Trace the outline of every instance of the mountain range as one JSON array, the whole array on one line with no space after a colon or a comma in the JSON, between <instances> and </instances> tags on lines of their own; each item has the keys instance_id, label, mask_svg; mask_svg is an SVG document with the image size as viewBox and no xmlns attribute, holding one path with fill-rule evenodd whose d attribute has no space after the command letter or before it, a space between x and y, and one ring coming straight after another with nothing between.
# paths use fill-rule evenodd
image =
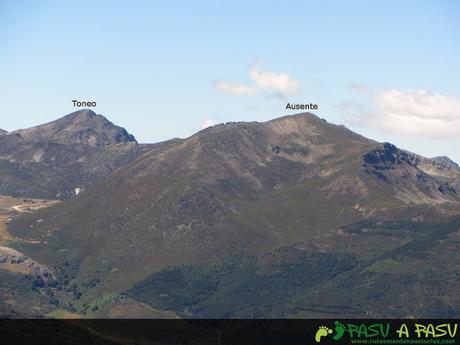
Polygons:
<instances>
[{"instance_id":1,"label":"mountain range","mask_svg":"<svg viewBox=\"0 0 460 345\"><path fill-rule=\"evenodd\" d=\"M83 110L44 125L17 131L0 133L0 194L24 198L61 199L52 206L14 216L6 225L11 238L3 244L10 270L0 269L0 290L10 303L0 302L0 310L9 315L45 316L58 317L70 313L83 317L188 317L192 318L327 317L460 317L458 248L460 243L460 167L447 157L426 158L388 143L379 143L309 113L281 117L267 122L233 122L209 127L185 139L176 139L156 144L138 144L128 132L89 110ZM23 273L11 269L11 252L34 265L35 271Z\"/></svg>"}]
</instances>

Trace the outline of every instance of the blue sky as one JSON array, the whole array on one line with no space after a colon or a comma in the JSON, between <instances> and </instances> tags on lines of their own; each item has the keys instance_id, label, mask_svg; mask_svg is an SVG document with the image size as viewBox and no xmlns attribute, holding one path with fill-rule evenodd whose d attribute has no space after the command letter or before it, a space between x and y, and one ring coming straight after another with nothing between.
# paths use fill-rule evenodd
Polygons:
<instances>
[{"instance_id":1,"label":"blue sky","mask_svg":"<svg viewBox=\"0 0 460 345\"><path fill-rule=\"evenodd\" d=\"M0 128L11 130L27 127L50 121L73 111L72 99L97 101L97 111L115 123L124 126L142 142L154 142L176 137L187 137L206 124L233 121L263 121L290 113L285 111L286 102L319 104L318 115L331 122L343 124L365 135L381 141L390 141L403 148L429 156L446 155L460 162L460 1L285 1L281 2L255 1L202 1L194 3L187 1L12 1L0 0ZM289 90L283 80L292 86Z\"/></svg>"}]
</instances>

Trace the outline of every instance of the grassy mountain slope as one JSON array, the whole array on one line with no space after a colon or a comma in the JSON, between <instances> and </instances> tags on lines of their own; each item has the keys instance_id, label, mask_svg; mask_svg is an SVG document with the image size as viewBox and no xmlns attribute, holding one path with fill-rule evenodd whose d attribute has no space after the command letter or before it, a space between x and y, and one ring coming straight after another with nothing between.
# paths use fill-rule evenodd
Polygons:
<instances>
[{"instance_id":1,"label":"grassy mountain slope","mask_svg":"<svg viewBox=\"0 0 460 345\"><path fill-rule=\"evenodd\" d=\"M62 278L65 288L56 294L63 304L85 312L90 307L115 304L128 297L148 304L157 309L167 309L185 316L199 317L268 316L284 316L303 311L352 315L391 315L379 307L389 297L384 293L380 303L367 302L354 309L344 305L349 296L359 296L360 285L347 285L358 278L367 286L375 279L377 286L396 277L379 273L370 275L365 269L376 259L412 242L417 243L423 233L411 229L431 222L426 215L438 220L433 224L454 224L449 233L455 234L456 221L449 218L458 211L459 197L452 183L422 168L419 156L405 152L389 144L380 144L360 136L343 127L330 124L311 114L298 114L263 123L230 123L209 128L181 141L173 141L154 147L146 154L71 200L16 220L9 227L14 236L40 239L44 245L34 245L24 242L13 244L17 249L38 261L56 269L56 275ZM361 232L349 231L350 224L359 224L365 219L377 225L396 220L394 232L377 231L369 235L365 226ZM350 295L339 292L330 304L320 292L327 287L340 292L344 285L350 287ZM458 307L452 292L457 283L451 282L447 292L455 311ZM438 225L428 232L437 240L442 240L439 234ZM404 227L406 218L415 219L407 231ZM420 254L429 251L428 246L420 246ZM449 274L455 274L455 266L449 266ZM315 295L317 303L305 303Z\"/></svg>"}]
</instances>

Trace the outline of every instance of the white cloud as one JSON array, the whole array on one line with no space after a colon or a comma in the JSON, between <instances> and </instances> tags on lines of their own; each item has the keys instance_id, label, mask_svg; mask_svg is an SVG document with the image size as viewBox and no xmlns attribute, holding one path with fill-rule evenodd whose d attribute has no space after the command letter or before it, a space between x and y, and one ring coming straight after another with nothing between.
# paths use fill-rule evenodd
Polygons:
<instances>
[{"instance_id":1,"label":"white cloud","mask_svg":"<svg viewBox=\"0 0 460 345\"><path fill-rule=\"evenodd\" d=\"M266 72L262 71L258 66L254 66L256 67L251 68L250 73L251 78L261 90L270 90L276 93L281 96L288 96L297 93L299 89L299 83L295 79L291 78L288 74L284 73Z\"/></svg>"},{"instance_id":2,"label":"white cloud","mask_svg":"<svg viewBox=\"0 0 460 345\"><path fill-rule=\"evenodd\" d=\"M216 125L216 121L214 119L210 118L205 118L202 122L200 126L200 130L202 130L208 127L210 127Z\"/></svg>"},{"instance_id":3,"label":"white cloud","mask_svg":"<svg viewBox=\"0 0 460 345\"><path fill-rule=\"evenodd\" d=\"M377 129L381 129L401 134L439 138L451 137L460 135L460 101L452 97L444 95L432 93L425 90L403 90L392 89L374 92L372 96L373 106L374 110L368 109L358 103L353 103L343 104L343 111L345 114L345 120L350 123L358 124Z\"/></svg>"},{"instance_id":4,"label":"white cloud","mask_svg":"<svg viewBox=\"0 0 460 345\"><path fill-rule=\"evenodd\" d=\"M285 97L297 93L300 88L299 83L294 79L285 73L268 72L261 69L259 64L250 69L249 75L253 82L254 83L249 85L245 84L239 84L223 81L216 82L217 89L225 93L240 95L252 95L261 91L272 92L281 97Z\"/></svg>"}]
</instances>

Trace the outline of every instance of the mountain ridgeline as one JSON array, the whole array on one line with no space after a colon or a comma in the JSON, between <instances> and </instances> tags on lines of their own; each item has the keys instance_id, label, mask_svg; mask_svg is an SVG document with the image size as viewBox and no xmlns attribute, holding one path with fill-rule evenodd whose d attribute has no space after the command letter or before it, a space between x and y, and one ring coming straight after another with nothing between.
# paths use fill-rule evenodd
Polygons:
<instances>
[{"instance_id":1,"label":"mountain ridgeline","mask_svg":"<svg viewBox=\"0 0 460 345\"><path fill-rule=\"evenodd\" d=\"M227 123L207 128L188 138L151 145L138 145L133 137L100 116L84 110L43 126L0 135L9 148L1 147L1 166L13 165L10 174L0 171L2 193L25 195L33 192L10 181L39 170L37 195L59 197L72 196L60 204L15 218L7 228L16 237L24 240L8 243L14 249L53 270L57 286L44 288L58 303L57 308L95 317L123 317L121 310L140 307L186 317L293 317L313 315L363 317L443 317L460 316L460 307L457 257L455 253L460 237L460 167L445 157L430 159L400 149L389 143L378 143L308 113L282 117L271 121ZM59 188L45 182L53 179L52 168L65 180ZM71 191L77 185L85 186L85 191L73 197ZM79 158L72 161L58 158L71 155Z\"/></svg>"}]
</instances>

